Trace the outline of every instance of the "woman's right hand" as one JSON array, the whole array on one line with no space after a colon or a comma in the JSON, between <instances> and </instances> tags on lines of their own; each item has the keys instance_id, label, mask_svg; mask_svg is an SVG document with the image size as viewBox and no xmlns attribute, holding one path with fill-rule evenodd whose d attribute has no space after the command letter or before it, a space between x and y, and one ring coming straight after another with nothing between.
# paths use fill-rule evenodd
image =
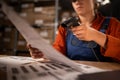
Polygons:
<instances>
[{"instance_id":1,"label":"woman's right hand","mask_svg":"<svg viewBox=\"0 0 120 80\"><path fill-rule=\"evenodd\" d=\"M43 53L36 48L33 47L29 44L27 44L27 47L29 51L32 58L43 58L44 54L43 56Z\"/></svg>"}]
</instances>

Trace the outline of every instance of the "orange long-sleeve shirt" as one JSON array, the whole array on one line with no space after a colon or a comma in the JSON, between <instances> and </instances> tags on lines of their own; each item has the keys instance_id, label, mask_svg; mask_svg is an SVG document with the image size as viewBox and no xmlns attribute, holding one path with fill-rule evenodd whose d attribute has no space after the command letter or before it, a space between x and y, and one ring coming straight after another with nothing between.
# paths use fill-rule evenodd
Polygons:
<instances>
[{"instance_id":1,"label":"orange long-sleeve shirt","mask_svg":"<svg viewBox=\"0 0 120 80\"><path fill-rule=\"evenodd\" d=\"M120 23L117 19L113 18L112 17L109 23L108 29L106 31L106 35L108 39L107 44L107 48L105 49L104 50L101 46L101 54L102 54L107 57L110 57L118 61L120 61ZM66 29L60 26L58 30L58 35L57 33L56 39L53 45L55 49L56 49L61 52L61 53L65 55L67 54L66 51ZM93 21L92 26L94 28L97 30L100 30L103 20L104 22L105 17L100 15L97 15L97 18Z\"/></svg>"}]
</instances>

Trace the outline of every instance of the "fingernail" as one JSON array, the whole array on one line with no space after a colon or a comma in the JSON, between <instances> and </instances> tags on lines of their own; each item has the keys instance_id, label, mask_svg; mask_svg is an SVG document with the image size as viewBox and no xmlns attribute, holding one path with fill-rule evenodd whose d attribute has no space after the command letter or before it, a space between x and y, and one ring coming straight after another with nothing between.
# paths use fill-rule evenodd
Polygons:
<instances>
[{"instance_id":1,"label":"fingernail","mask_svg":"<svg viewBox=\"0 0 120 80\"><path fill-rule=\"evenodd\" d=\"M77 35L75 34L73 33L73 35Z\"/></svg>"}]
</instances>

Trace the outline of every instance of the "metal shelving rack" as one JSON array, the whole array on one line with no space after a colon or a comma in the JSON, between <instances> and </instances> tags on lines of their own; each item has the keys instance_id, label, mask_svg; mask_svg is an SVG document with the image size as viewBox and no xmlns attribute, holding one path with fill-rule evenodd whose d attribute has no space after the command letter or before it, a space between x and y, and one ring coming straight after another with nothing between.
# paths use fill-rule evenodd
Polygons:
<instances>
[{"instance_id":1,"label":"metal shelving rack","mask_svg":"<svg viewBox=\"0 0 120 80\"><path fill-rule=\"evenodd\" d=\"M41 5L44 6L45 6L46 3L43 3L41 2L46 1L48 5L53 5L53 1L55 2L55 14L54 27L54 32L53 41L55 38L58 24L58 18L59 4L59 0L19 0L15 0L15 2L10 2L9 0L5 0L8 2L6 3L10 3L8 4L12 6L16 8L14 9L18 12L22 11L21 10L21 7L20 7L22 3L38 3L36 2L41 3L43 4ZM18 55L19 51L21 53L28 53L28 51L21 51L17 49L17 45L19 32L17 30L15 31L14 40L14 45L13 43L14 48L11 50L12 52L11 56L12 55ZM4 50L2 50L7 52L9 50L4 48ZM52 2L51 4L47 2ZM17 4L17 5L16 6L16 4ZM39 4L39 5L40 5L41 4Z\"/></svg>"}]
</instances>

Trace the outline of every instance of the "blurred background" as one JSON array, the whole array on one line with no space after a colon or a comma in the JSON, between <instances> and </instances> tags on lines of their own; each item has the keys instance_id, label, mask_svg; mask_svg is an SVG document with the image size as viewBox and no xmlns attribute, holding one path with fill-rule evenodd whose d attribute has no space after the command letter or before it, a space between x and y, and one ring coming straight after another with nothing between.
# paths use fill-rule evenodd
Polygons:
<instances>
[{"instance_id":1,"label":"blurred background","mask_svg":"<svg viewBox=\"0 0 120 80\"><path fill-rule=\"evenodd\" d=\"M58 26L61 22L65 20L71 16L72 16L76 15L71 5L70 0L2 0L4 1L10 6L14 8L14 9L18 14L20 16L24 19L28 21L28 22L31 26L32 27L39 33L39 35L43 37L47 43L51 44L54 42L56 34L57 34L57 30ZM9 20L4 13L0 10L0 55L3 54L8 55L25 56L29 56L29 53L26 47L26 42L22 36L16 29L14 26ZM107 16L113 16L119 19L119 10L120 10L118 5L120 5L117 3L120 3L120 0L97 0L98 2L99 7L98 9L101 14ZM112 3L113 1L115 5L114 6L115 8L113 9L113 5L111 8ZM119 1L115 3L114 1Z\"/></svg>"}]
</instances>

